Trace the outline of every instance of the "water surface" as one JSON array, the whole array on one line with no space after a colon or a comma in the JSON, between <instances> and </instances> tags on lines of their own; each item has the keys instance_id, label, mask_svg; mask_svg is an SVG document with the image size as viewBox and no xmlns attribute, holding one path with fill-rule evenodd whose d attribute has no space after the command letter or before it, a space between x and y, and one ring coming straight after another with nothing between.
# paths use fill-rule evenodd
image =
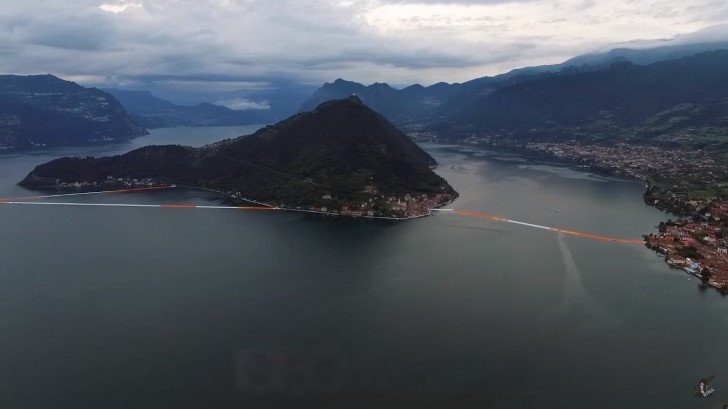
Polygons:
<instances>
[{"instance_id":1,"label":"water surface","mask_svg":"<svg viewBox=\"0 0 728 409\"><path fill-rule=\"evenodd\" d=\"M176 209L9 206L0 206L0 408L221 408L280 407L505 408L718 408L728 401L728 301L712 290L701 290L684 272L669 269L660 258L642 246L601 242L448 213L398 224L319 217L290 213ZM472 147L424 145L440 164L438 171L462 194L452 207L595 234L632 239L650 231L666 216L641 202L642 185L632 181L596 175L562 165ZM0 198L29 194L15 185L33 166L61 155L115 155L146 144L179 143L195 146L255 130L179 128L159 131L126 144L54 150L0 156ZM204 192L175 190L159 192L73 197L80 202L221 204L222 198ZM708 401L691 397L694 383L715 374L716 397Z\"/></svg>"}]
</instances>

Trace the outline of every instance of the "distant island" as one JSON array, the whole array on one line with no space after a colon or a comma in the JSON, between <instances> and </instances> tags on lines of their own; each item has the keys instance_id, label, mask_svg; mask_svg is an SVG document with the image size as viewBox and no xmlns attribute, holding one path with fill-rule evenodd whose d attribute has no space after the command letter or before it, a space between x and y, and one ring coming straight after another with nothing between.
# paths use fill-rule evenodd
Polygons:
<instances>
[{"instance_id":1,"label":"distant island","mask_svg":"<svg viewBox=\"0 0 728 409\"><path fill-rule=\"evenodd\" d=\"M119 156L100 158L62 158L37 166L19 185L31 188L87 189L101 186L128 185L175 185L215 190L237 198L250 200L282 208L315 211L346 216L410 218L428 215L431 209L449 203L457 197L457 193L445 180L433 172L436 161L382 116L367 107L357 97L323 103L311 112L302 113L249 135L196 148L180 146L147 146Z\"/></svg>"},{"instance_id":2,"label":"distant island","mask_svg":"<svg viewBox=\"0 0 728 409\"><path fill-rule=\"evenodd\" d=\"M63 80L52 75L34 75L28 76L0 75L0 151L15 149L25 149L73 144L108 142L129 139L147 134L146 130L132 119L120 103L112 96L95 88L85 88L73 82Z\"/></svg>"}]
</instances>

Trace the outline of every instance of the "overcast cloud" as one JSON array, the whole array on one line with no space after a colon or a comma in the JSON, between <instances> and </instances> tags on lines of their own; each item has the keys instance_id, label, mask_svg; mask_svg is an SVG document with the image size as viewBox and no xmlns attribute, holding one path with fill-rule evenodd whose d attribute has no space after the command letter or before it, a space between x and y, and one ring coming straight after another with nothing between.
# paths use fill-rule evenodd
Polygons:
<instances>
[{"instance_id":1,"label":"overcast cloud","mask_svg":"<svg viewBox=\"0 0 728 409\"><path fill-rule=\"evenodd\" d=\"M148 85L196 89L219 89L264 88L280 81L318 83L340 77L367 83L378 81L396 84L454 82L500 73L517 67L561 62L569 57L637 39L685 38L685 34L728 21L728 2L712 0L561 0L555 1L531 0L177 0L0 0L0 72L21 74L51 73L89 85L144 87ZM727 36L725 27L706 32L703 37Z\"/></svg>"}]
</instances>

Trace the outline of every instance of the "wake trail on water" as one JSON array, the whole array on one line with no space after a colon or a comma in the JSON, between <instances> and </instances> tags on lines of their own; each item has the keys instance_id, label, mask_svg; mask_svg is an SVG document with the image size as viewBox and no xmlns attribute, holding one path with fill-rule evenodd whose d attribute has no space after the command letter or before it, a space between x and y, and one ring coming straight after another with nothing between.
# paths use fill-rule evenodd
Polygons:
<instances>
[{"instance_id":1,"label":"wake trail on water","mask_svg":"<svg viewBox=\"0 0 728 409\"><path fill-rule=\"evenodd\" d=\"M580 307L589 314L589 316L596 319L591 324L598 329L610 328L621 324L622 321L609 312L587 292L583 285L581 272L580 272L569 248L564 239L565 235L561 232L558 236L559 246L562 255L565 272L562 301L557 308L544 316L543 323L546 326L552 326L565 318L568 313Z\"/></svg>"}]
</instances>

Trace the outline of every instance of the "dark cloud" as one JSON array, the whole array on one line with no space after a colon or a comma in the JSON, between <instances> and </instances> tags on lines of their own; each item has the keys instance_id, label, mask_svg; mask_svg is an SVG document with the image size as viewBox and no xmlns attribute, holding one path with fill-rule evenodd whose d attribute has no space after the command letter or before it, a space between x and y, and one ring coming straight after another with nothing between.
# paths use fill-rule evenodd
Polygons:
<instances>
[{"instance_id":1,"label":"dark cloud","mask_svg":"<svg viewBox=\"0 0 728 409\"><path fill-rule=\"evenodd\" d=\"M30 44L73 50L86 51L96 51L109 50L114 45L113 34L106 26L96 25L90 27L86 27L75 24L64 24L62 25L48 25L45 30L31 30L32 26L23 35L25 41Z\"/></svg>"},{"instance_id":2,"label":"dark cloud","mask_svg":"<svg viewBox=\"0 0 728 409\"><path fill-rule=\"evenodd\" d=\"M534 2L539 0L387 0L384 2L391 4L419 4L430 5L434 4L449 5L487 5L507 3L530 2Z\"/></svg>"},{"instance_id":3,"label":"dark cloud","mask_svg":"<svg viewBox=\"0 0 728 409\"><path fill-rule=\"evenodd\" d=\"M666 0L653 5L654 0L616 0L608 4L591 0L560 0L558 8L549 0L153 0L33 0L4 3L0 10L0 72L25 74L49 72L81 81L88 85L136 87L154 89L227 90L281 83L318 83L340 77L366 82L410 83L414 82L461 81L525 65L553 63L607 44L639 38L671 37L678 32L688 32L728 17L728 6L717 0L694 0L688 5L678 0Z\"/></svg>"}]
</instances>

